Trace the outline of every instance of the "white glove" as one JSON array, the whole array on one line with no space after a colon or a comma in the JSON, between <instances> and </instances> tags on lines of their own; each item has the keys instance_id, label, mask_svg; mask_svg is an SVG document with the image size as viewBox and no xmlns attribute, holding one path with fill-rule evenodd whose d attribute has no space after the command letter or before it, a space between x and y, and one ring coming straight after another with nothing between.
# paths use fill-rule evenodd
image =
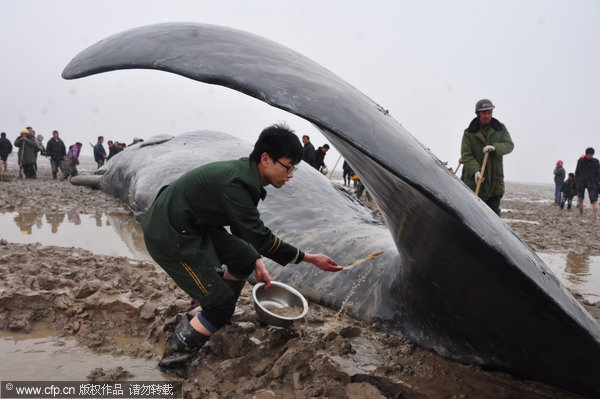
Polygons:
<instances>
[{"instance_id":1,"label":"white glove","mask_svg":"<svg viewBox=\"0 0 600 399\"><path fill-rule=\"evenodd\" d=\"M474 176L475 180L475 183L478 184L478 183L481 178L481 172L479 171L477 171Z\"/></svg>"},{"instance_id":2,"label":"white glove","mask_svg":"<svg viewBox=\"0 0 600 399\"><path fill-rule=\"evenodd\" d=\"M485 145L483 149L483 153L490 152L492 152L496 150L495 147L496 146L490 145Z\"/></svg>"}]
</instances>

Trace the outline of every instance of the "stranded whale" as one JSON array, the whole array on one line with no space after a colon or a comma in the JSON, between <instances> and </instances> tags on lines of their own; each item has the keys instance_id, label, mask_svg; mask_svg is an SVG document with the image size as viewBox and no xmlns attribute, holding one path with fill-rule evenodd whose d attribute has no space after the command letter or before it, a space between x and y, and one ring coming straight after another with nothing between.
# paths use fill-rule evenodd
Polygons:
<instances>
[{"instance_id":1,"label":"stranded whale","mask_svg":"<svg viewBox=\"0 0 600 399\"><path fill-rule=\"evenodd\" d=\"M292 183L280 190L271 190L260 211L265 221L279 236L309 251L328 253L341 264L348 264L375 251L385 251L380 257L335 274L320 273L307 266L267 266L275 279L294 285L310 298L337 309L348 299L344 308L357 317L379 321L386 330L410 337L413 341L448 358L507 371L587 395L600 397L600 327L566 290L532 250L516 234L381 107L339 77L300 54L267 39L233 29L203 24L178 23L153 25L122 32L101 41L76 56L63 71L63 78L72 79L117 69L156 69L179 74L206 83L229 87L301 117L313 123L354 168L382 212L386 226L379 224L371 213L306 165L300 168ZM100 181L103 189L125 200L140 217L161 185L175 178L190 166L181 159L193 160L193 167L212 160L248 155L249 145L225 135L207 132L182 135L174 139L162 138L119 155ZM161 170L152 167L156 154L171 151Z\"/></svg>"}]
</instances>

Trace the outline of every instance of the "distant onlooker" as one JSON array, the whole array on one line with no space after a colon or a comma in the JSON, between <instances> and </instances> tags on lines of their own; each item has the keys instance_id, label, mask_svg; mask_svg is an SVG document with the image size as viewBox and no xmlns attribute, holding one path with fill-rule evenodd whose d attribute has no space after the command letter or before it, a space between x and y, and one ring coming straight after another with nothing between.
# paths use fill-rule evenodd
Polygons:
<instances>
[{"instance_id":1,"label":"distant onlooker","mask_svg":"<svg viewBox=\"0 0 600 399\"><path fill-rule=\"evenodd\" d=\"M56 129L52 132L53 136L48 142L46 146L46 154L50 157L52 174L53 179L57 179L57 174L59 168L63 176L63 181L66 172L65 170L65 166L66 148L63 141L59 137L59 133Z\"/></svg>"},{"instance_id":2,"label":"distant onlooker","mask_svg":"<svg viewBox=\"0 0 600 399\"><path fill-rule=\"evenodd\" d=\"M110 140L108 142L109 152L108 156L106 160L108 161L109 160L115 155L122 151L122 147L120 147L118 142L114 142Z\"/></svg>"},{"instance_id":3,"label":"distant onlooker","mask_svg":"<svg viewBox=\"0 0 600 399\"><path fill-rule=\"evenodd\" d=\"M103 146L104 137L99 135L97 144L94 147L94 158L97 163L97 167L99 168L103 165L106 160L107 157L106 152Z\"/></svg>"},{"instance_id":4,"label":"distant onlooker","mask_svg":"<svg viewBox=\"0 0 600 399\"><path fill-rule=\"evenodd\" d=\"M326 169L327 167L324 162L324 158L326 154L326 153L329 149L329 145L328 144L324 144L324 145L318 148L315 152L315 163L314 167L318 170L321 170L321 168Z\"/></svg>"},{"instance_id":5,"label":"distant onlooker","mask_svg":"<svg viewBox=\"0 0 600 399\"><path fill-rule=\"evenodd\" d=\"M560 209L564 209L565 202L567 202L567 210L571 210L572 206L572 201L577 192L577 187L575 179L575 173L569 173L567 180L563 184L561 188L562 198L560 204Z\"/></svg>"},{"instance_id":6,"label":"distant onlooker","mask_svg":"<svg viewBox=\"0 0 600 399\"><path fill-rule=\"evenodd\" d=\"M36 163L38 148L34 136L30 134L28 130L22 130L20 136L14 141L14 146L19 148L18 155L18 164L22 169L26 179L36 179Z\"/></svg>"},{"instance_id":7,"label":"distant onlooker","mask_svg":"<svg viewBox=\"0 0 600 399\"><path fill-rule=\"evenodd\" d=\"M65 163L65 175L60 179L63 180L69 177L76 176L78 175L77 166L79 163L79 156L82 145L79 141L77 143L69 147L69 151L67 155L67 159Z\"/></svg>"},{"instance_id":8,"label":"distant onlooker","mask_svg":"<svg viewBox=\"0 0 600 399\"><path fill-rule=\"evenodd\" d=\"M561 188L565 180L565 170L563 167L563 161L559 160L556 164L554 171L555 193L555 203L560 205L561 201Z\"/></svg>"},{"instance_id":9,"label":"distant onlooker","mask_svg":"<svg viewBox=\"0 0 600 399\"><path fill-rule=\"evenodd\" d=\"M302 160L303 160L313 167L315 167L315 151L314 147L310 141L310 139L308 135L304 135L302 138L303 145L303 149Z\"/></svg>"},{"instance_id":10,"label":"distant onlooker","mask_svg":"<svg viewBox=\"0 0 600 399\"><path fill-rule=\"evenodd\" d=\"M344 185L350 186L350 184L355 173L347 162L348 161L344 160L343 165L343 177Z\"/></svg>"},{"instance_id":11,"label":"distant onlooker","mask_svg":"<svg viewBox=\"0 0 600 399\"><path fill-rule=\"evenodd\" d=\"M46 155L45 150L43 143L44 136L40 134L36 137L36 133L34 129L30 126L26 127L27 130L29 135L35 140L36 145L35 160L34 167L36 174L37 172L37 162L38 152L41 152L44 157Z\"/></svg>"},{"instance_id":12,"label":"distant onlooker","mask_svg":"<svg viewBox=\"0 0 600 399\"><path fill-rule=\"evenodd\" d=\"M134 141L128 146L131 146L135 144L143 142L144 140L140 138L136 137L132 140Z\"/></svg>"},{"instance_id":13,"label":"distant onlooker","mask_svg":"<svg viewBox=\"0 0 600 399\"><path fill-rule=\"evenodd\" d=\"M590 147L585 150L585 155L578 160L575 175L577 186L578 201L578 206L580 210L580 217L583 217L583 205L585 190L587 188L589 197L594 213L595 220L599 218L597 209L598 191L598 185L600 178L600 165L599 160L593 157L595 152L593 148Z\"/></svg>"},{"instance_id":14,"label":"distant onlooker","mask_svg":"<svg viewBox=\"0 0 600 399\"><path fill-rule=\"evenodd\" d=\"M6 138L6 134L7 133L3 132L0 135L0 160L1 160L3 164L3 168L6 172L7 168L7 159L8 155L12 152L13 146L11 142Z\"/></svg>"}]
</instances>

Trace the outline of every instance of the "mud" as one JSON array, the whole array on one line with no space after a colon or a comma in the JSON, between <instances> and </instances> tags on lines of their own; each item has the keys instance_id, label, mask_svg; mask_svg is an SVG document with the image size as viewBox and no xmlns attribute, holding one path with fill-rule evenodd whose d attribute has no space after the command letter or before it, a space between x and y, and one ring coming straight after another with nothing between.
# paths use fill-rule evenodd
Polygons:
<instances>
[{"instance_id":1,"label":"mud","mask_svg":"<svg viewBox=\"0 0 600 399\"><path fill-rule=\"evenodd\" d=\"M189 379L184 382L184 397L223 398L304 398L317 397L340 398L574 398L579 396L533 381L524 381L502 372L486 371L478 367L454 363L419 348L406 339L381 332L376 325L368 325L311 302L305 319L291 330L265 325L258 320L252 301L251 288L248 283L240 298L232 325L220 330L188 365ZM195 314L200 308L151 261L96 254L82 248L14 243L7 236L0 241L0 329L9 334L26 333L33 330L36 323L44 322L64 337L73 338L100 358L108 354L157 362L165 342L183 313ZM580 220L576 211L561 211L551 203L553 187L509 184L502 205L506 221L535 251L585 253L593 256L600 255L597 224L588 210L587 218ZM128 209L117 200L101 192L51 180L49 172L42 170L38 179L32 181L4 178L0 182L0 213L48 210L86 214L131 215ZM105 366L100 359L97 364L84 371L89 380L136 379L136 371L126 360L117 368ZM600 303L593 304L580 298L584 305L596 319L600 319ZM19 361L3 357L0 362ZM36 379L25 374L22 379ZM172 378L162 374L165 381Z\"/></svg>"}]
</instances>

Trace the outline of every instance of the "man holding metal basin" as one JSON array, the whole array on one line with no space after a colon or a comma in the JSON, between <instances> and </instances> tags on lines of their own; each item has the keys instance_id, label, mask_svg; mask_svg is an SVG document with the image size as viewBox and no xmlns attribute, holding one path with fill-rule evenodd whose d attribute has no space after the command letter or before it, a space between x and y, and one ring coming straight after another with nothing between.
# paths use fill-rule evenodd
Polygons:
<instances>
[{"instance_id":1,"label":"man holding metal basin","mask_svg":"<svg viewBox=\"0 0 600 399\"><path fill-rule=\"evenodd\" d=\"M278 189L292 178L295 166L302 159L302 146L297 136L285 125L274 125L263 129L249 158L211 163L192 170L161 189L142 222L146 246L151 256L185 292L200 303L202 311L194 317L184 316L169 339L159 366L162 370L185 378L185 362L192 357L217 330L230 323L238 298L247 278L254 270L257 282L264 282L266 287L270 287L271 279L261 257L265 256L282 265L306 261L325 271L339 271L343 268L326 255L305 253L280 239L262 222L257 206L266 196L265 186L272 185ZM227 268L222 278L217 270L223 263ZM223 227L230 226L231 234Z\"/></svg>"}]
</instances>

